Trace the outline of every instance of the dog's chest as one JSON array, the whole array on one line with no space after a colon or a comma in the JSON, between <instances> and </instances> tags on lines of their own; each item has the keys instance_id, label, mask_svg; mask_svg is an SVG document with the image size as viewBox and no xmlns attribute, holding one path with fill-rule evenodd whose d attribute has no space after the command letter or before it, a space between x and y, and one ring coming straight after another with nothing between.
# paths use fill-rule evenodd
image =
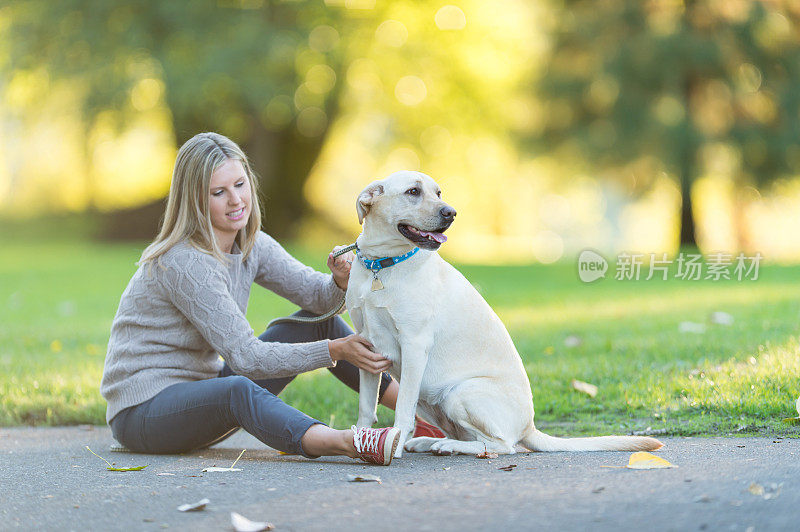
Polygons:
<instances>
[{"instance_id":1,"label":"dog's chest","mask_svg":"<svg viewBox=\"0 0 800 532\"><path fill-rule=\"evenodd\" d=\"M400 288L393 283L390 275L379 275L384 288L379 290L373 290L373 276L368 271L368 275L351 275L350 286L347 295L347 306L357 332L372 342L376 350L397 364L399 360L400 350L397 339L398 333L398 324L395 318L398 311L398 298L402 298Z\"/></svg>"}]
</instances>

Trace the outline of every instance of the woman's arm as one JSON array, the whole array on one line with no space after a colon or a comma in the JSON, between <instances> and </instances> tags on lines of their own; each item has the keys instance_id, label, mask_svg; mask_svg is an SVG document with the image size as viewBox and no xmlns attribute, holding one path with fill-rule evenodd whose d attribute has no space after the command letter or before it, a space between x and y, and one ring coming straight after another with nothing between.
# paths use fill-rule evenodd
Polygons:
<instances>
[{"instance_id":1,"label":"woman's arm","mask_svg":"<svg viewBox=\"0 0 800 532\"><path fill-rule=\"evenodd\" d=\"M270 378L294 375L321 367L334 366L327 341L293 344L269 342L263 342L258 339L230 293L225 278L223 266L213 258L193 249L187 249L166 255L160 260L165 269L153 268L168 298L200 333L213 349L226 360L235 373L253 378Z\"/></svg>"},{"instance_id":2,"label":"woman's arm","mask_svg":"<svg viewBox=\"0 0 800 532\"><path fill-rule=\"evenodd\" d=\"M335 282L332 275L319 272L303 264L290 255L281 245L268 235L261 232L253 252L258 255L254 258L258 261L258 265L255 281L260 285L291 301L303 309L320 314L324 313L337 306L344 296L344 292Z\"/></svg>"}]
</instances>

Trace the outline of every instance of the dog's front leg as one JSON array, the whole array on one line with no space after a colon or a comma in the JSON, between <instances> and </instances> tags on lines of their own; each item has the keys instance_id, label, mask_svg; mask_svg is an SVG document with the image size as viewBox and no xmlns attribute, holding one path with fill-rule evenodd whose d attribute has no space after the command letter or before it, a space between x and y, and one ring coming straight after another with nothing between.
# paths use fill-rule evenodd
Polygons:
<instances>
[{"instance_id":1,"label":"dog's front leg","mask_svg":"<svg viewBox=\"0 0 800 532\"><path fill-rule=\"evenodd\" d=\"M422 380L427 362L427 350L425 345L414 341L401 342L401 355L402 363L398 396L396 404L394 427L400 429L400 437L394 457L401 458L405 443L414 432L416 411Z\"/></svg>"},{"instance_id":2,"label":"dog's front leg","mask_svg":"<svg viewBox=\"0 0 800 532\"><path fill-rule=\"evenodd\" d=\"M359 372L359 414L357 424L358 427L371 427L377 420L376 414L381 378L381 374L373 374L361 369Z\"/></svg>"}]
</instances>

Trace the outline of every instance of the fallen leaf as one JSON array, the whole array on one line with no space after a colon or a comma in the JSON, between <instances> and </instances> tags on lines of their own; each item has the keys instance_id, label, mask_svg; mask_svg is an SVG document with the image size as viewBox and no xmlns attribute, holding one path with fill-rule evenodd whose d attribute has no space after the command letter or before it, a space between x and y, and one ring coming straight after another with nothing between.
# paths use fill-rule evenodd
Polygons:
<instances>
[{"instance_id":1,"label":"fallen leaf","mask_svg":"<svg viewBox=\"0 0 800 532\"><path fill-rule=\"evenodd\" d=\"M703 334L706 330L705 324L701 323L694 322L688 321L684 321L679 324L678 328L679 332L684 333Z\"/></svg>"},{"instance_id":2,"label":"fallen leaf","mask_svg":"<svg viewBox=\"0 0 800 532\"><path fill-rule=\"evenodd\" d=\"M693 499L693 502L707 503L712 501L713 499L714 498L706 494L703 494L698 496Z\"/></svg>"},{"instance_id":3,"label":"fallen leaf","mask_svg":"<svg viewBox=\"0 0 800 532\"><path fill-rule=\"evenodd\" d=\"M625 467L632 469L650 469L675 468L679 466L674 465L662 458L647 452L640 451L633 453L630 457L628 465Z\"/></svg>"},{"instance_id":4,"label":"fallen leaf","mask_svg":"<svg viewBox=\"0 0 800 532\"><path fill-rule=\"evenodd\" d=\"M361 474L357 475L348 475L348 482L373 482L382 483L380 477L374 475L368 474Z\"/></svg>"},{"instance_id":5,"label":"fallen leaf","mask_svg":"<svg viewBox=\"0 0 800 532\"><path fill-rule=\"evenodd\" d=\"M185 512L196 511L200 511L204 510L206 506L210 503L210 499L205 498L197 502L189 504L184 504L176 508L178 511Z\"/></svg>"},{"instance_id":6,"label":"fallen leaf","mask_svg":"<svg viewBox=\"0 0 800 532\"><path fill-rule=\"evenodd\" d=\"M99 458L104 461L108 465L107 470L112 471L139 471L145 469L148 465L142 466L130 467L122 468L114 467L112 463L108 462L107 460L102 457L98 455L87 446L84 447L91 453Z\"/></svg>"},{"instance_id":7,"label":"fallen leaf","mask_svg":"<svg viewBox=\"0 0 800 532\"><path fill-rule=\"evenodd\" d=\"M606 488L604 487L600 487L593 489L592 492L593 493L597 494L601 492Z\"/></svg>"},{"instance_id":8,"label":"fallen leaf","mask_svg":"<svg viewBox=\"0 0 800 532\"><path fill-rule=\"evenodd\" d=\"M234 467L246 450L243 449L237 458L230 467L226 468L218 467L211 467L203 469L202 472L229 472L239 471L243 470L239 468L234 468Z\"/></svg>"},{"instance_id":9,"label":"fallen leaf","mask_svg":"<svg viewBox=\"0 0 800 532\"><path fill-rule=\"evenodd\" d=\"M498 457L498 453L491 453L486 450L476 455L476 458L483 459L493 459Z\"/></svg>"},{"instance_id":10,"label":"fallen leaf","mask_svg":"<svg viewBox=\"0 0 800 532\"><path fill-rule=\"evenodd\" d=\"M783 483L779 484L773 483L762 485L754 482L749 486L748 490L751 494L762 497L764 500L768 500L776 498L780 495Z\"/></svg>"},{"instance_id":11,"label":"fallen leaf","mask_svg":"<svg viewBox=\"0 0 800 532\"><path fill-rule=\"evenodd\" d=\"M710 314L710 321L715 324L729 326L734 323L734 318L731 314L721 311L717 311Z\"/></svg>"},{"instance_id":12,"label":"fallen leaf","mask_svg":"<svg viewBox=\"0 0 800 532\"><path fill-rule=\"evenodd\" d=\"M514 471L512 470L518 466L515 464L511 464L506 466L498 468L498 470L509 471Z\"/></svg>"},{"instance_id":13,"label":"fallen leaf","mask_svg":"<svg viewBox=\"0 0 800 532\"><path fill-rule=\"evenodd\" d=\"M267 522L260 522L252 521L242 515L235 512L231 512L231 522L233 527L236 532L256 532L269 531L274 529L274 525Z\"/></svg>"},{"instance_id":14,"label":"fallen leaf","mask_svg":"<svg viewBox=\"0 0 800 532\"><path fill-rule=\"evenodd\" d=\"M571 386L576 390L585 393L591 397L595 397L598 392L598 387L592 384L588 383L578 380L573 379L571 382Z\"/></svg>"}]
</instances>

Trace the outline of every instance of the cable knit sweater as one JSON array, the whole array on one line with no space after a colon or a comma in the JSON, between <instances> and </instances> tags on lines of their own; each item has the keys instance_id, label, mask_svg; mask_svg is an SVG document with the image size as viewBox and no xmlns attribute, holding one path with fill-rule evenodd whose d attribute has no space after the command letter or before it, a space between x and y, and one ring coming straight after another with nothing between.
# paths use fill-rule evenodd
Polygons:
<instances>
[{"instance_id":1,"label":"cable knit sweater","mask_svg":"<svg viewBox=\"0 0 800 532\"><path fill-rule=\"evenodd\" d=\"M326 340L299 344L269 343L258 340L245 317L251 285L255 282L309 311L323 313L334 307L344 295L332 278L300 263L285 251L275 240L261 232L248 259L243 262L241 253L227 254L228 265L184 242L173 247L151 266L140 266L124 291L111 331L100 390L108 404L106 418L108 422L123 409L142 403L172 384L216 377L223 366L222 357L237 374L253 378L282 377L333 365Z\"/></svg>"}]
</instances>

